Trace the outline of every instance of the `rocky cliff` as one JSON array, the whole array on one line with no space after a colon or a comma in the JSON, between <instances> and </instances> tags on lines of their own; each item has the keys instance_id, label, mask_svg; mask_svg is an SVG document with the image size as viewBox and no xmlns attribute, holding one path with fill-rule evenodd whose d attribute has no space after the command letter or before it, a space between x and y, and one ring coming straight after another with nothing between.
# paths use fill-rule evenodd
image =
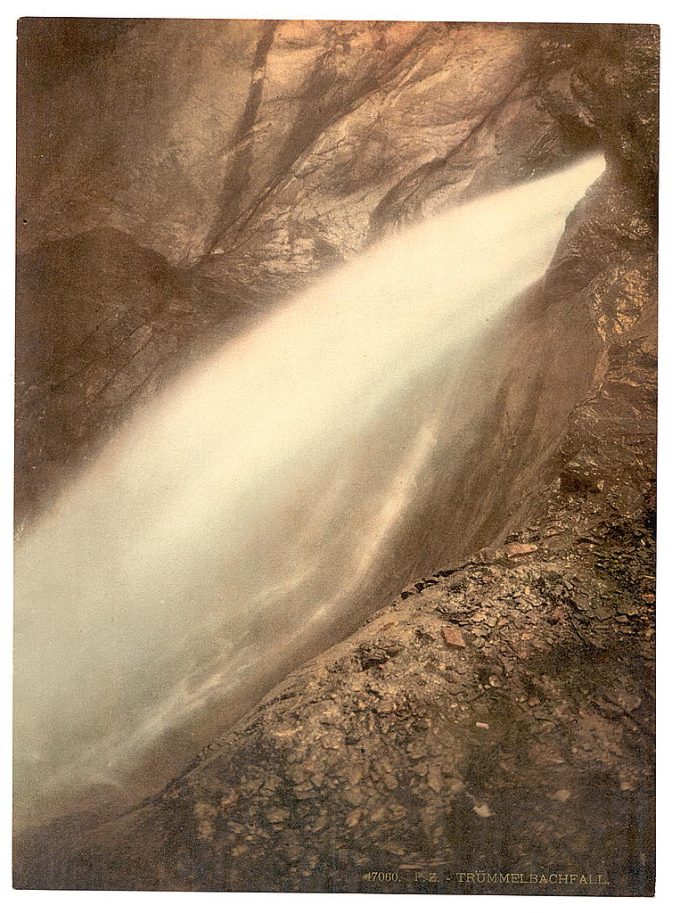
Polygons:
<instances>
[{"instance_id":1,"label":"rocky cliff","mask_svg":"<svg viewBox=\"0 0 680 913\"><path fill-rule=\"evenodd\" d=\"M634 894L653 890L653 695L656 179L658 35L653 27L369 23L82 22L77 28L27 19L20 28L20 86L17 505L19 525L29 520L97 450L100 442L187 363L206 353L324 270L350 259L379 237L464 200L551 170L595 147L605 150L608 172L572 215L549 272L522 304L502 395L484 420L484 446L462 488L448 492L452 529L466 528L463 556L407 589L354 634L296 671L162 791L122 817L95 825L82 842L82 821L58 824L63 851L46 850L51 834L23 835L18 852L17 883L27 886L239 890L499 891L497 873L525 873L513 890L537 890L529 874L576 873L593 881L541 885L540 891Z\"/></svg>"},{"instance_id":2,"label":"rocky cliff","mask_svg":"<svg viewBox=\"0 0 680 913\"><path fill-rule=\"evenodd\" d=\"M198 357L320 271L355 255L374 237L466 198L543 172L604 141L612 160L628 168L653 168L655 92L643 32L620 39L614 27L540 27L393 23L224 23L24 20L20 29L18 181L17 444L17 507L20 521L34 515L140 401L150 398L182 364ZM622 40L631 51L619 64ZM626 116L626 97L636 116Z\"/></svg>"}]
</instances>

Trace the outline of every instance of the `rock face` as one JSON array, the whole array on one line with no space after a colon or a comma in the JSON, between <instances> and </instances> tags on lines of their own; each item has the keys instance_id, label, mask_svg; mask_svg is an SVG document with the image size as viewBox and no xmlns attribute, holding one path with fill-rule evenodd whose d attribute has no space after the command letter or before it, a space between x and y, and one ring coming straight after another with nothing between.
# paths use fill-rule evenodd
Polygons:
<instances>
[{"instance_id":1,"label":"rock face","mask_svg":"<svg viewBox=\"0 0 680 913\"><path fill-rule=\"evenodd\" d=\"M87 21L77 27L62 21L24 20L20 26L18 212L17 512L20 524L53 498L63 480L80 467L140 400L150 397L187 361L197 358L319 272L356 254L371 240L410 220L430 214L455 202L536 175L590 148L619 124L595 125L586 76L576 79L590 57L599 62L613 40L606 29L435 24ZM587 101L577 101L570 87L578 83ZM630 149L643 142L631 126ZM648 108L655 98L653 87L645 89Z\"/></svg>"},{"instance_id":2,"label":"rock face","mask_svg":"<svg viewBox=\"0 0 680 913\"><path fill-rule=\"evenodd\" d=\"M608 157L607 174L573 213L547 276L527 300L504 396L488 417L489 441L501 442L471 469L468 491L451 503L452 526L465 514L468 558L416 583L351 637L295 672L163 790L123 817L94 825L83 840L83 821L59 822L60 853L51 831L20 837L15 882L28 887L473 892L536 891L540 876L568 872L591 880L539 884L543 893L646 894L653 892L653 621L656 344L656 172L658 33L647 26L505 26L392 23L85 23L76 37L28 20L19 34L25 63L39 53L56 64L38 77L28 65L21 84L17 507L20 521L30 517L96 449L96 443L188 361L214 346L322 270L352 257L373 240L455 203L549 170L598 145ZM552 373L521 386L535 346L545 352ZM64 53L84 37L91 54L64 69ZM500 882L507 873L523 873L524 881ZM554 393L571 389L556 411Z\"/></svg>"}]
</instances>

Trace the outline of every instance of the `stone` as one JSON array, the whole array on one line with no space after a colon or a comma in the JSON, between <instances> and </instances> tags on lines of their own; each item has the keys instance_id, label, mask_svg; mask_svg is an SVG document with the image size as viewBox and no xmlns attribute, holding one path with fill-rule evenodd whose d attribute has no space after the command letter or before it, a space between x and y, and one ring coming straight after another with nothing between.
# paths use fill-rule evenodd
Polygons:
<instances>
[{"instance_id":1,"label":"stone","mask_svg":"<svg viewBox=\"0 0 680 913\"><path fill-rule=\"evenodd\" d=\"M457 627L450 626L446 627L442 627L441 632L444 642L450 647L464 649L466 645L465 639L461 631Z\"/></svg>"},{"instance_id":2,"label":"stone","mask_svg":"<svg viewBox=\"0 0 680 913\"><path fill-rule=\"evenodd\" d=\"M513 543L506 548L505 552L508 557L516 557L530 554L537 551L537 546L532 544L518 543Z\"/></svg>"},{"instance_id":3,"label":"stone","mask_svg":"<svg viewBox=\"0 0 680 913\"><path fill-rule=\"evenodd\" d=\"M475 814L482 818L489 818L493 813L485 802L481 804L476 804L472 807Z\"/></svg>"},{"instance_id":4,"label":"stone","mask_svg":"<svg viewBox=\"0 0 680 913\"><path fill-rule=\"evenodd\" d=\"M351 829L355 827L359 822L363 814L363 810L360 808L356 808L348 814L345 820L345 826Z\"/></svg>"},{"instance_id":5,"label":"stone","mask_svg":"<svg viewBox=\"0 0 680 913\"><path fill-rule=\"evenodd\" d=\"M288 809L281 807L270 809L266 816L267 820L273 823L278 823L286 821L290 818L290 812Z\"/></svg>"},{"instance_id":6,"label":"stone","mask_svg":"<svg viewBox=\"0 0 680 913\"><path fill-rule=\"evenodd\" d=\"M571 798L571 791L567 789L563 788L549 795L549 797L563 803L567 801Z\"/></svg>"}]
</instances>

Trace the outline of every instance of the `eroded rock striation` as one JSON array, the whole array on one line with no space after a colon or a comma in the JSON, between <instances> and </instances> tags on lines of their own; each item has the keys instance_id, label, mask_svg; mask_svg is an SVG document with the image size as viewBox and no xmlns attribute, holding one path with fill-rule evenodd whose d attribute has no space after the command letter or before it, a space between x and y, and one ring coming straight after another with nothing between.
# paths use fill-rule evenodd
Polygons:
<instances>
[{"instance_id":1,"label":"eroded rock striation","mask_svg":"<svg viewBox=\"0 0 680 913\"><path fill-rule=\"evenodd\" d=\"M597 146L607 154L608 171L571 216L552 266L524 303L503 395L486 418L486 458L472 460L467 489L450 492L452 523L465 513L468 557L416 582L354 634L296 671L163 790L123 816L93 825L83 840L83 821L59 823L61 852L51 851L52 832L23 836L17 854L17 883L25 886L191 890L489 891L508 889L491 875L525 873L512 890L536 892L529 874L577 873L593 880L539 888L560 893L649 894L653 889L653 675L656 334L656 172L658 33L651 27L364 23L162 23L150 20L99 35L97 50L78 67L59 70L71 37L62 35L51 77L23 76L21 103L35 105L35 122L25 119L20 171L18 446L17 490L20 518L26 518L96 450L97 442L192 359L222 341L322 270L342 262L404 223L549 170ZM26 56L47 40L38 27L24 26ZM381 882L371 872L397 873Z\"/></svg>"},{"instance_id":2,"label":"eroded rock striation","mask_svg":"<svg viewBox=\"0 0 680 913\"><path fill-rule=\"evenodd\" d=\"M62 482L92 457L98 446L138 403L153 396L182 365L204 354L321 271L348 258L400 224L553 168L606 139L612 162L648 162L655 132L653 63L645 53L647 33L619 36L608 27L542 27L392 23L82 21L79 26L25 19L20 30L18 211L17 508L20 523L50 501ZM625 118L625 93L613 106L597 87L614 94L622 58L633 120ZM607 75L597 71L611 58Z\"/></svg>"}]
</instances>

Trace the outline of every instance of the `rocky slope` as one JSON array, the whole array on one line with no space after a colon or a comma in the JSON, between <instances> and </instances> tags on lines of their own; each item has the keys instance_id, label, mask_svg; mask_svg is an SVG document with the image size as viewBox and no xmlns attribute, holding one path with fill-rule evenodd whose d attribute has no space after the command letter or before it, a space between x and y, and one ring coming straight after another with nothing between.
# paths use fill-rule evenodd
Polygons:
<instances>
[{"instance_id":1,"label":"rocky slope","mask_svg":"<svg viewBox=\"0 0 680 913\"><path fill-rule=\"evenodd\" d=\"M60 853L51 833L22 837L17 856L17 883L25 886L196 889L650 893L653 886L653 684L655 385L655 240L657 33L650 27L595 27L293 23L186 24L147 22L99 35L97 49L79 68L23 78L23 104L34 106L20 176L18 508L25 519L96 449L96 442L178 369L315 274L411 219L549 169L598 144L608 156L608 173L573 215L550 271L527 301L504 399L487 419L496 455L473 472L464 498L471 557L417 583L355 634L297 671L160 793L124 816L95 826L82 841L83 821L59 823ZM553 374L526 390L518 379L536 347L545 347ZM551 415L551 394L563 377L579 393L568 417ZM590 883L531 881L552 872L590 876ZM47 40L24 27L25 55ZM59 65L73 38L65 35L52 51ZM564 351L565 326L580 328ZM477 551L497 538L499 513L505 541Z\"/></svg>"}]
</instances>

